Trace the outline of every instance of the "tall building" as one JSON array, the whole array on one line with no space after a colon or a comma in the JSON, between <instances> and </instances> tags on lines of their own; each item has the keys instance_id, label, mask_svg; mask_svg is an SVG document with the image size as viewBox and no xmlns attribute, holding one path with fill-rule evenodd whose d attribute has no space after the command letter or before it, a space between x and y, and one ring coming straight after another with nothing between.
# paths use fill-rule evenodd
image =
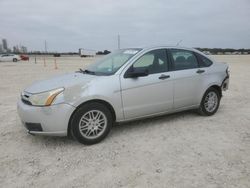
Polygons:
<instances>
[{"instance_id":1,"label":"tall building","mask_svg":"<svg viewBox=\"0 0 250 188\"><path fill-rule=\"evenodd\" d=\"M3 47L1 43L0 46L0 53L3 53Z\"/></svg>"},{"instance_id":2,"label":"tall building","mask_svg":"<svg viewBox=\"0 0 250 188\"><path fill-rule=\"evenodd\" d=\"M8 46L7 41L6 39L2 39L3 47L3 48L6 52L8 50Z\"/></svg>"}]
</instances>

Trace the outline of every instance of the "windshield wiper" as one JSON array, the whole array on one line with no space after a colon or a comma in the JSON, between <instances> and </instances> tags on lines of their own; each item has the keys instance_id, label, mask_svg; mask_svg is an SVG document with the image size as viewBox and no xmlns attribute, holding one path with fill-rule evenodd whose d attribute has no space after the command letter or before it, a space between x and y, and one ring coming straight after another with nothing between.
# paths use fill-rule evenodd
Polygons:
<instances>
[{"instance_id":1,"label":"windshield wiper","mask_svg":"<svg viewBox=\"0 0 250 188\"><path fill-rule=\"evenodd\" d=\"M86 74L90 74L95 75L95 73L96 72L92 71L86 69L84 70L82 69L80 67L78 72Z\"/></svg>"}]
</instances>

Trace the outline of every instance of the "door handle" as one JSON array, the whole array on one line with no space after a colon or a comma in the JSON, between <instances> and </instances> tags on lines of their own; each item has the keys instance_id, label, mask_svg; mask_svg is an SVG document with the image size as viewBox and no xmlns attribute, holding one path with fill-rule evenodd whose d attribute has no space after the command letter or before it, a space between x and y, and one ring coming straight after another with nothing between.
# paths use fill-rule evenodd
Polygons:
<instances>
[{"instance_id":1,"label":"door handle","mask_svg":"<svg viewBox=\"0 0 250 188\"><path fill-rule=\"evenodd\" d=\"M165 75L163 74L158 78L162 80L170 78L170 75Z\"/></svg>"},{"instance_id":2,"label":"door handle","mask_svg":"<svg viewBox=\"0 0 250 188\"><path fill-rule=\"evenodd\" d=\"M200 74L205 72L205 70L198 69L196 72L196 73Z\"/></svg>"}]
</instances>

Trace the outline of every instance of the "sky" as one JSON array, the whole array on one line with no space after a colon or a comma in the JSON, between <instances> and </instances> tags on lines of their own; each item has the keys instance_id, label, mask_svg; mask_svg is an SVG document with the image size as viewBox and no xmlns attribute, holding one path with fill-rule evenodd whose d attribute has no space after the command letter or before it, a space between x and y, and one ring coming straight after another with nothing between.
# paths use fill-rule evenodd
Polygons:
<instances>
[{"instance_id":1,"label":"sky","mask_svg":"<svg viewBox=\"0 0 250 188\"><path fill-rule=\"evenodd\" d=\"M190 47L229 48L250 48L250 0L181 0L95 0L7 0L0 0L0 39L6 38L10 47L17 44L27 46L29 50L37 50L44 51L44 41L46 40L49 51L65 52L72 51L76 51L80 48L99 50L107 49L112 50L117 49L117 36L120 34L121 48L150 46L155 45L167 45L174 46L181 40L180 46Z\"/></svg>"}]
</instances>

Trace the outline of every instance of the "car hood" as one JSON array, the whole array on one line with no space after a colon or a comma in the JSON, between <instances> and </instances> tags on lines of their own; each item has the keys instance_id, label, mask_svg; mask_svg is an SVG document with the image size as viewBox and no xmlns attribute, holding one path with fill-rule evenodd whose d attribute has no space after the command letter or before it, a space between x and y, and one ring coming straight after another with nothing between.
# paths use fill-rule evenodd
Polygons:
<instances>
[{"instance_id":1,"label":"car hood","mask_svg":"<svg viewBox=\"0 0 250 188\"><path fill-rule=\"evenodd\" d=\"M64 87L65 89L72 86L79 84L86 84L92 80L96 78L96 76L87 74L79 73L69 73L71 74L67 74L59 76L53 77L53 78L41 81L38 81L34 83L23 91L34 94L35 93L39 93L55 89Z\"/></svg>"}]
</instances>

